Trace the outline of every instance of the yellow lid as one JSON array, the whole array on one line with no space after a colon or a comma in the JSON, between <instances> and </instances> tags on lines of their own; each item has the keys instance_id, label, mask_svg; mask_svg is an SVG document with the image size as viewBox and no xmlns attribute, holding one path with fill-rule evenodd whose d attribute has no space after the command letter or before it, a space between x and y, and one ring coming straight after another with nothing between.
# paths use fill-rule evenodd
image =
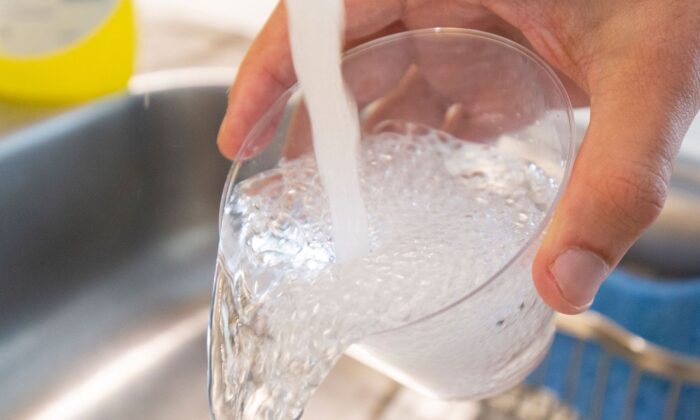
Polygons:
<instances>
[{"instance_id":1,"label":"yellow lid","mask_svg":"<svg viewBox=\"0 0 700 420\"><path fill-rule=\"evenodd\" d=\"M135 43L133 10L131 0L0 0L0 100L46 105L74 103L124 89L133 71Z\"/></svg>"}]
</instances>

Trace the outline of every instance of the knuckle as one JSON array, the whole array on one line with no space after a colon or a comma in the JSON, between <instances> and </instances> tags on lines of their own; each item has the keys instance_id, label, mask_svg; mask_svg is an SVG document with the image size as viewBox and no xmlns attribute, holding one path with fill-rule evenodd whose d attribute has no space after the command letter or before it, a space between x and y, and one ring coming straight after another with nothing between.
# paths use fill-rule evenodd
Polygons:
<instances>
[{"instance_id":1,"label":"knuckle","mask_svg":"<svg viewBox=\"0 0 700 420\"><path fill-rule=\"evenodd\" d=\"M661 211L665 202L667 189L667 181L664 173L644 164L628 162L615 165L603 175L599 181L603 188L598 190L604 195L603 199L607 201L610 210L615 216L615 222L622 226L626 231L636 231L647 227L652 224Z\"/></svg>"}]
</instances>

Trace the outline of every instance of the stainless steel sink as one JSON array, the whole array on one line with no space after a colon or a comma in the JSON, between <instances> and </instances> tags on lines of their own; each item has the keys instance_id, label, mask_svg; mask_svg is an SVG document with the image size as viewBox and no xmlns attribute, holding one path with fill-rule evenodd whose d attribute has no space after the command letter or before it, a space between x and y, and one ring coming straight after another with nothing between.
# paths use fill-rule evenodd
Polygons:
<instances>
[{"instance_id":1,"label":"stainless steel sink","mask_svg":"<svg viewBox=\"0 0 700 420\"><path fill-rule=\"evenodd\" d=\"M225 85L167 89L149 94L124 94L71 111L0 137L0 419L203 419L208 417L206 390L206 326L216 250L219 200L229 163L219 155L213 142L226 104ZM361 419L361 412L375 413L387 394L396 393L396 384L347 359L316 395L304 419Z\"/></svg>"},{"instance_id":2,"label":"stainless steel sink","mask_svg":"<svg viewBox=\"0 0 700 420\"><path fill-rule=\"evenodd\" d=\"M154 419L207 418L205 333L216 248L219 198L230 163L218 154L214 140L226 103L225 87L200 87L151 93L146 101L143 95L121 95L71 112L0 138L0 419L40 416L47 418Z\"/></svg>"}]
</instances>

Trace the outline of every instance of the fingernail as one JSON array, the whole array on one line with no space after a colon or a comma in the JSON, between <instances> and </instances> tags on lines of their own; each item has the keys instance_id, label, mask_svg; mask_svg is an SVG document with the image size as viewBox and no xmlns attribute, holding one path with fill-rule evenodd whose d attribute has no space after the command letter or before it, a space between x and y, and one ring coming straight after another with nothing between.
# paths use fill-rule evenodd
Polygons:
<instances>
[{"instance_id":1,"label":"fingernail","mask_svg":"<svg viewBox=\"0 0 700 420\"><path fill-rule=\"evenodd\" d=\"M550 267L550 270L564 298L573 306L580 309L586 309L591 305L596 294L600 286L609 273L609 268L603 259L596 254L586 250L575 248L571 248L559 255Z\"/></svg>"}]
</instances>

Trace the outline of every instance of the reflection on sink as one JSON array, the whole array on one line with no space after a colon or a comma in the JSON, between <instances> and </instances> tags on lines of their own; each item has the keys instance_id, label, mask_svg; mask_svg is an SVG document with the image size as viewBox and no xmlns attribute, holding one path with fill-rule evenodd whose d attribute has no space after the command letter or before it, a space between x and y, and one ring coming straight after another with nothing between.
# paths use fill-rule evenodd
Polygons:
<instances>
[{"instance_id":1,"label":"reflection on sink","mask_svg":"<svg viewBox=\"0 0 700 420\"><path fill-rule=\"evenodd\" d=\"M0 376L0 418L97 418L104 419L145 418L152 419L207 418L206 385L206 323L216 249L219 196L230 164L217 153L214 138L227 101L224 87L204 87L151 93L147 109L142 96L119 96L85 107L0 139Z\"/></svg>"}]
</instances>

